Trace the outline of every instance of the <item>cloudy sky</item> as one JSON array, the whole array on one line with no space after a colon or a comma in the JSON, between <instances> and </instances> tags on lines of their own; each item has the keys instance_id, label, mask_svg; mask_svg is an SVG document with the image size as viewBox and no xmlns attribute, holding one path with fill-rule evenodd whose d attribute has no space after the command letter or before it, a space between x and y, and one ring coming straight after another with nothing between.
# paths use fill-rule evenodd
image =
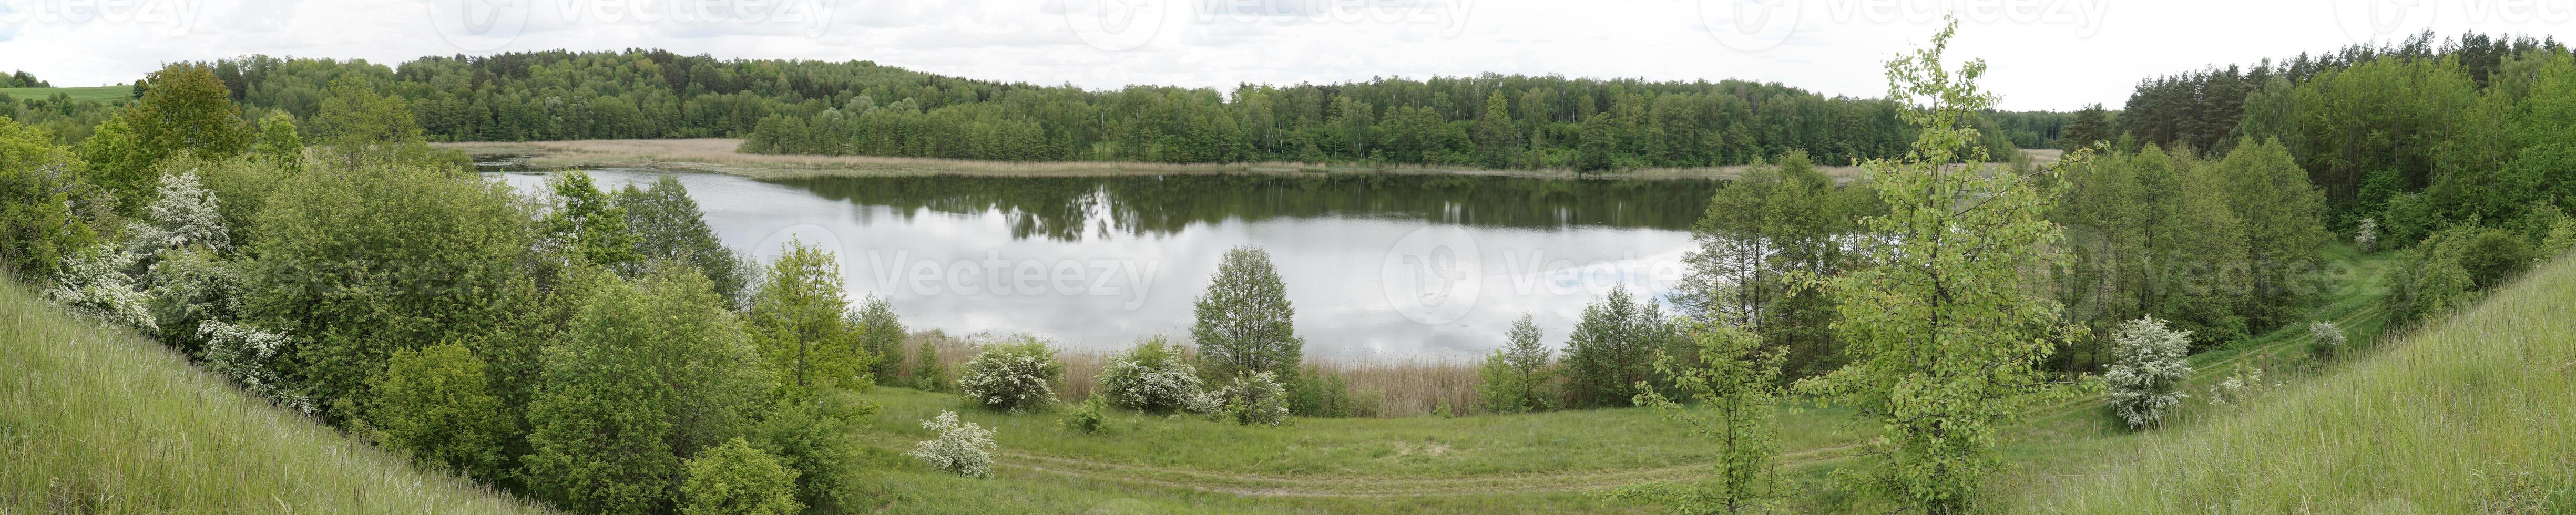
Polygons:
<instances>
[{"instance_id":1,"label":"cloudy sky","mask_svg":"<svg viewBox=\"0 0 2576 515\"><path fill-rule=\"evenodd\" d=\"M0 70L23 69L63 86L129 82L165 62L260 54L362 59L389 64L420 56L556 49L658 48L720 57L868 60L942 74L1099 88L1145 83L1225 88L1240 82L1326 82L1489 72L1678 80L1731 78L1779 82L1832 94L1875 96L1885 92L1877 62L1929 36L1942 13L1958 13L1964 21L1954 55L1984 57L1993 65L1989 87L2004 94L2007 109L2071 109L2092 101L2118 105L2138 78L2221 62L2242 62L2431 30L2548 34L2576 42L2576 0L2242 0L2212 1L2016 0L743 0L0 0Z\"/></svg>"}]
</instances>

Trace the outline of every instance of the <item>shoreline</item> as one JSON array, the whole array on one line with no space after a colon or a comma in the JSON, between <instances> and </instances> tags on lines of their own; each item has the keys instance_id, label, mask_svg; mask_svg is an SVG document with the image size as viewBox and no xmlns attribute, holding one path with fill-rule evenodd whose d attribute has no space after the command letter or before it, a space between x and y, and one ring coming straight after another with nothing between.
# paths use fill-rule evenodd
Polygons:
<instances>
[{"instance_id":1,"label":"shoreline","mask_svg":"<svg viewBox=\"0 0 2576 515\"><path fill-rule=\"evenodd\" d=\"M433 142L434 147L459 150L478 158L509 156L535 168L637 168L664 171L720 173L763 179L831 177L942 176L1005 177L1103 177L1177 175L1447 175L1536 178L1566 180L1597 179L1630 180L1727 180L1741 175L1749 166L1655 168L1582 175L1563 169L1523 170L1414 165L1319 164L1272 162L1183 164L1098 161L1019 162L895 157L746 154L733 151L741 140L724 138L530 141L522 142ZM1849 183L1861 175L1857 166L1818 166L1839 183Z\"/></svg>"}]
</instances>

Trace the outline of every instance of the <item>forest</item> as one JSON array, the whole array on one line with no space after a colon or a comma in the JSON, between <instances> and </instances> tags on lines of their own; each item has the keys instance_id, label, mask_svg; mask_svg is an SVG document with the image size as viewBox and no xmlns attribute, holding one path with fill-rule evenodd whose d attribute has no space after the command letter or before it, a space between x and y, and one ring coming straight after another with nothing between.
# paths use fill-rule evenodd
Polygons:
<instances>
[{"instance_id":1,"label":"forest","mask_svg":"<svg viewBox=\"0 0 2576 515\"><path fill-rule=\"evenodd\" d=\"M2576 141L2576 56L2552 41L2423 35L2385 48L2146 80L2121 112L2001 113L1976 82L1985 64L1944 60L1952 27L1890 63L1887 99L1828 98L1771 83L1672 83L1506 76L1209 90L1145 87L1103 92L955 79L860 63L722 60L649 51L426 58L397 65L263 57L168 65L138 82L128 103L18 99L0 124L0 266L76 316L150 337L245 390L419 464L549 506L580 513L774 513L875 511L920 493L886 492L880 470L911 467L982 479L995 475L995 427L1045 416L1056 440L1115 439L1116 417L1296 435L1298 419L1353 416L1348 384L1306 360L1282 280L1262 248L1231 248L1195 305L1187 339L1142 338L1097 372L1100 389L1078 402L1060 395L1068 371L1050 341L1014 336L979 342L963 365L950 363L882 300L845 291L832 250L793 243L768 263L722 245L677 179L605 191L579 170L553 174L544 193L525 196L476 173L430 141L743 136L746 150L1011 160L1356 161L1590 170L1747 164L1744 175L1709 194L1706 212L1654 215L1694 220L1685 286L1663 299L1616 290L1594 300L1558 346L1524 318L1478 367L1477 403L1436 408L1434 417L1638 407L1682 428L1717 466L1689 482L1629 484L1590 499L1724 513L1797 509L1784 463L1783 406L1817 400L1872 431L1827 481L1862 501L1938 514L1978 510L2007 458L1997 443L2024 413L2072 401L2141 433L2170 424L2195 357L2242 351L2273 334L2311 335L2313 364L2358 352L2325 311L2337 255L2387 256L2386 295L2367 299L2394 324L2440 320L2576 244ZM921 431L870 426L894 386L937 395L939 416L902 420ZM863 440L873 433L937 433L898 457ZM2073 150L2051 164L2003 159L2023 146ZM1817 167L1848 161L1868 170L1863 180L1839 185Z\"/></svg>"}]
</instances>

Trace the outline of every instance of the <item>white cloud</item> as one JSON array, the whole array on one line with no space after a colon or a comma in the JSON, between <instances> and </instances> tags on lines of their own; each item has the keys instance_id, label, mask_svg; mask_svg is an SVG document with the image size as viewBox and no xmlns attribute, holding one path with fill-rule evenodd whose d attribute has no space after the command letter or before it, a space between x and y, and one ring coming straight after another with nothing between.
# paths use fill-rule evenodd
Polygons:
<instances>
[{"instance_id":1,"label":"white cloud","mask_svg":"<svg viewBox=\"0 0 2576 515\"><path fill-rule=\"evenodd\" d=\"M1928 37L1942 11L1967 13L1953 55L1986 58L1994 67L1986 86L2005 95L2006 109L2070 109L2090 101L2118 105L2138 79L2207 65L2328 51L2360 39L2401 36L2414 30L2524 32L2576 40L2576 0L2537 0L2529 10L2517 2L2406 3L2377 0L2271 2L2062 0L1298 0L934 0L899 2L843 0L419 0L408 2L318 2L231 0L0 0L0 66L20 67L63 86L128 82L166 62L261 54L364 59L389 64L422 56L540 50L654 48L722 57L869 60L931 72L1000 80L1110 88L1133 84L1169 84L1226 89L1243 82L1327 82L1492 72L1658 80L1741 79L1783 83L1831 94L1874 96L1884 93L1877 62ZM1729 30L1702 14L1741 5L1795 12L1794 29L1757 51L1738 50L1711 31ZM1096 13L1134 13L1115 27L1151 27L1131 50L1105 51L1074 31L1074 20L1100 23ZM499 23L477 38L433 22L432 14L518 14L524 21ZM101 3L136 6L131 12L83 12Z\"/></svg>"}]
</instances>

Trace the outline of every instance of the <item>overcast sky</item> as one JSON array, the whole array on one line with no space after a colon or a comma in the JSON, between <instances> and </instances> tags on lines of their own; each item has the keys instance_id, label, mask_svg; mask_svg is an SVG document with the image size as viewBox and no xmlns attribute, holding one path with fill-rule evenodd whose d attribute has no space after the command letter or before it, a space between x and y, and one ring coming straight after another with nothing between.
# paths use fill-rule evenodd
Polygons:
<instances>
[{"instance_id":1,"label":"overcast sky","mask_svg":"<svg viewBox=\"0 0 2576 515\"><path fill-rule=\"evenodd\" d=\"M2221 1L1989 0L926 0L397 0L383 1L205 0L0 0L0 70L23 69L62 86L114 84L132 80L166 62L260 54L363 59L388 65L420 56L556 49L660 48L721 58L863 59L929 72L987 79L1111 88L1133 83L1225 88L1241 82L1338 82L1384 76L1470 75L1487 72L1681 80L1730 78L1777 82L1832 94L1875 96L1885 93L1878 62L1931 34L1943 12L1957 12L1965 21L1953 55L1983 57L1993 65L1988 87L2004 95L2004 109L2071 109L2093 101L2119 106L2136 80L2150 75L2396 37L2430 28L2447 35L2469 30L2576 36L2576 0L2235 0Z\"/></svg>"}]
</instances>

